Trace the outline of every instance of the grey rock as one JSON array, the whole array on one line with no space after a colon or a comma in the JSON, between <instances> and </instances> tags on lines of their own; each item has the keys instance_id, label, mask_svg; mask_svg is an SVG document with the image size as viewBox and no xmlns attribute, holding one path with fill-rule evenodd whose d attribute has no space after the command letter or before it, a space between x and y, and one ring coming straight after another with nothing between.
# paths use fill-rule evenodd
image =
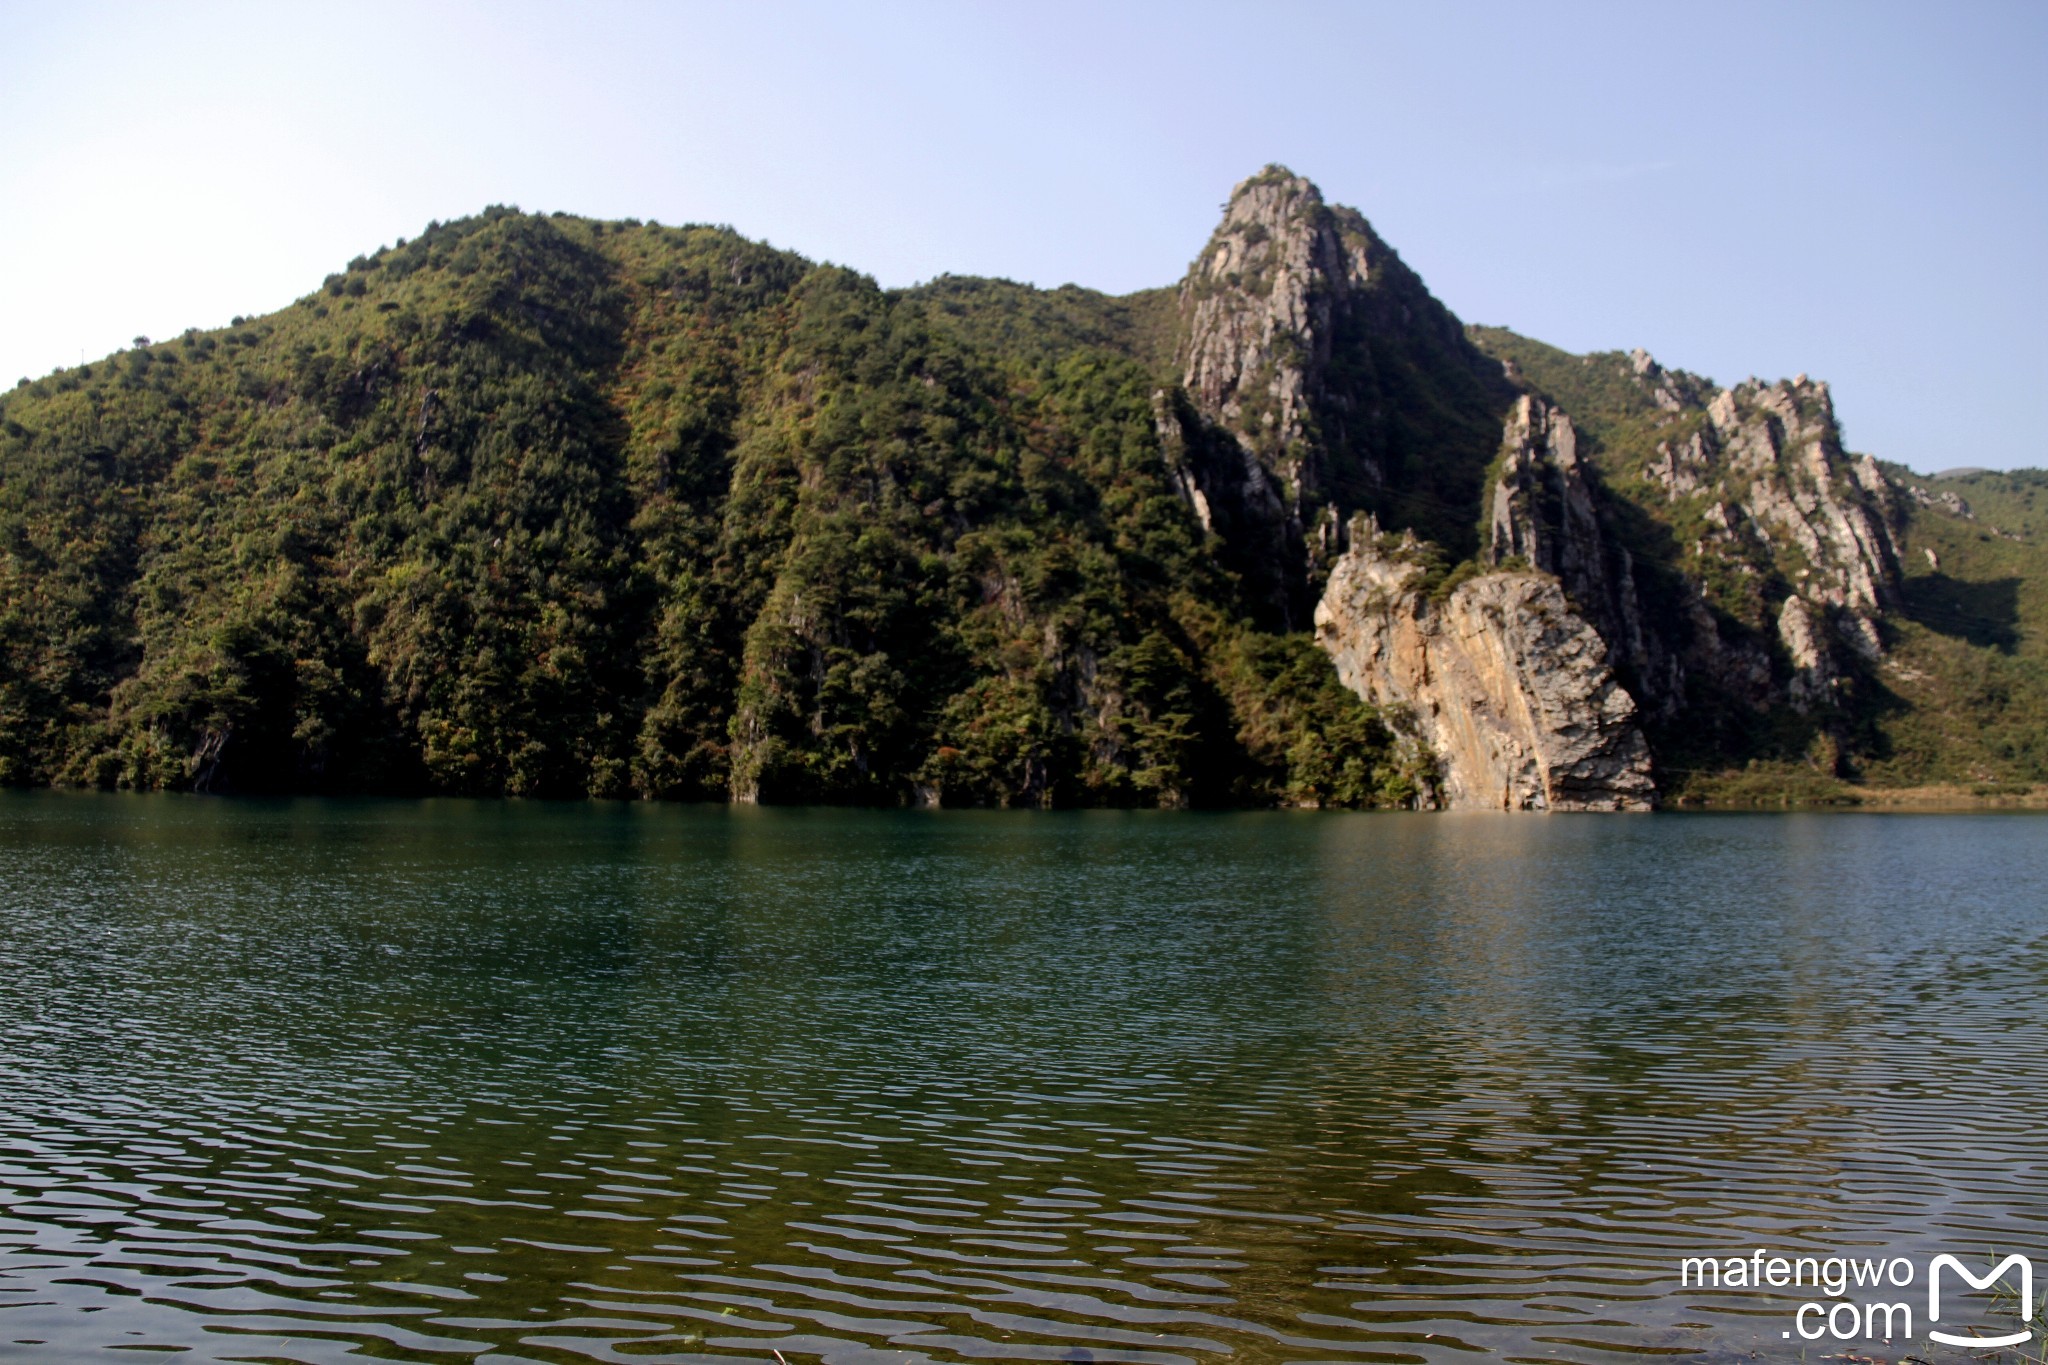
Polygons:
<instances>
[{"instance_id":1,"label":"grey rock","mask_svg":"<svg viewBox=\"0 0 2048 1365\"><path fill-rule=\"evenodd\" d=\"M1801 597L1793 594L1783 604L1777 621L1779 637L1792 662L1794 673L1789 689L1790 699L1797 710L1806 711L1818 703L1829 699L1838 677L1825 637L1823 615Z\"/></svg>"},{"instance_id":2,"label":"grey rock","mask_svg":"<svg viewBox=\"0 0 2048 1365\"><path fill-rule=\"evenodd\" d=\"M1183 404L1178 434L1187 488L1200 490L1210 509L1210 526L1229 544L1236 568L1279 625L1303 627L1327 569L1344 547L1348 515L1384 489L1408 424L1394 421L1394 405L1439 402L1467 414L1508 397L1511 381L1467 340L1462 326L1358 213L1326 205L1312 182L1272 166L1234 189L1222 222L1180 285L1178 363ZM1400 387L1389 400L1378 367L1388 357L1400 365ZM1429 448L1411 454L1435 461L1445 452Z\"/></svg>"},{"instance_id":3,"label":"grey rock","mask_svg":"<svg viewBox=\"0 0 2048 1365\"><path fill-rule=\"evenodd\" d=\"M1444 782L1438 800L1454 809L1557 810L1645 810L1655 803L1650 753L1636 718L1636 705L1608 665L1606 641L1573 608L1555 577L1535 571L1492 572L1466 581L1439 604L1422 594L1414 540L1390 547L1371 518L1361 517L1352 530L1350 549L1336 562L1315 613L1318 640L1331 655L1342 680L1424 743L1437 758Z\"/></svg>"},{"instance_id":4,"label":"grey rock","mask_svg":"<svg viewBox=\"0 0 2048 1365\"><path fill-rule=\"evenodd\" d=\"M1931 491L1920 485L1908 485L1905 490L1907 496L1917 505L1926 508L1938 507L1961 519L1975 520L1974 512L1966 501L1952 490Z\"/></svg>"}]
</instances>

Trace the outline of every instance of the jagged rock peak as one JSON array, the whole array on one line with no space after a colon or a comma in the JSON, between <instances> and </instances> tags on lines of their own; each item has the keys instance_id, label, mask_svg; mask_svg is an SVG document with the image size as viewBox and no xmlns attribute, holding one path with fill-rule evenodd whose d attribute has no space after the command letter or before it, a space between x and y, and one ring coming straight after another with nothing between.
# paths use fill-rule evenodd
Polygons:
<instances>
[{"instance_id":1,"label":"jagged rock peak","mask_svg":"<svg viewBox=\"0 0 2048 1365\"><path fill-rule=\"evenodd\" d=\"M1701 377L1682 370L1670 369L1660 363L1645 349L1638 347L1628 352L1627 363L1628 371L1635 381L1648 391L1650 397L1657 407L1669 412L1680 412L1703 405L1713 386Z\"/></svg>"},{"instance_id":2,"label":"jagged rock peak","mask_svg":"<svg viewBox=\"0 0 2048 1365\"><path fill-rule=\"evenodd\" d=\"M1597 545L1599 531L1589 489L1578 457L1576 428L1567 414L1538 397L1524 393L1510 409L1504 429L1501 471L1493 490L1486 552L1489 563L1497 566L1517 557L1542 571L1568 579L1567 560L1591 552L1577 542L1588 540Z\"/></svg>"},{"instance_id":3,"label":"jagged rock peak","mask_svg":"<svg viewBox=\"0 0 2048 1365\"><path fill-rule=\"evenodd\" d=\"M1308 421L1308 388L1330 357L1333 310L1351 285L1370 277L1369 243L1357 234L1348 243L1315 184L1276 165L1236 186L1223 219L1181 286L1183 385L1201 411L1237 431L1249 445L1274 455L1303 437Z\"/></svg>"},{"instance_id":4,"label":"jagged rock peak","mask_svg":"<svg viewBox=\"0 0 2048 1365\"><path fill-rule=\"evenodd\" d=\"M1768 385L1754 379L1716 394L1706 411L1728 473L1748 485L1739 502L1752 520L1784 536L1806 560L1799 590L1816 601L1855 614L1854 638L1867 652L1876 653L1877 635L1870 618L1896 598L1898 587L1897 547L1888 524L1889 486L1872 458L1851 456L1842 445L1829 386L1802 376Z\"/></svg>"},{"instance_id":5,"label":"jagged rock peak","mask_svg":"<svg viewBox=\"0 0 2048 1365\"><path fill-rule=\"evenodd\" d=\"M1654 707L1668 703L1680 687L1668 657L1645 627L1634 578L1632 555L1608 538L1592 471L1579 455L1577 429L1567 413L1533 394L1524 394L1511 406L1504 427L1498 476L1493 487L1483 555L1487 564L1499 568L1519 562L1558 578L1577 609L1609 644L1612 662L1626 665L1647 693L1636 699Z\"/></svg>"},{"instance_id":6,"label":"jagged rock peak","mask_svg":"<svg viewBox=\"0 0 2048 1365\"><path fill-rule=\"evenodd\" d=\"M1322 207L1324 201L1318 185L1274 162L1234 186L1216 235L1255 224L1274 229L1281 225L1276 209L1283 215L1291 206L1307 211Z\"/></svg>"},{"instance_id":7,"label":"jagged rock peak","mask_svg":"<svg viewBox=\"0 0 2048 1365\"><path fill-rule=\"evenodd\" d=\"M1275 164L1236 186L1219 225L1179 286L1181 329L1178 356L1183 386L1203 415L1224 425L1271 466L1279 466L1289 445L1314 432L1310 406L1324 397L1323 384L1340 323L1401 345L1421 337L1429 348L1457 354L1460 365L1478 362L1460 324L1355 209L1327 204L1315 184Z\"/></svg>"},{"instance_id":8,"label":"jagged rock peak","mask_svg":"<svg viewBox=\"0 0 2048 1365\"><path fill-rule=\"evenodd\" d=\"M1359 215L1327 206L1316 186L1282 167L1271 166L1235 187L1222 221L1180 285L1179 367L1191 419L1218 432L1227 450L1194 439L1168 443L1186 451L1187 486L1199 493L1204 526L1224 533L1277 623L1293 628L1304 623L1322 564L1342 546L1341 510L1332 508L1331 437L1341 438L1349 395L1331 395L1325 382L1351 297L1371 276L1380 245ZM1380 469L1362 449L1352 456L1367 483L1379 482Z\"/></svg>"}]
</instances>

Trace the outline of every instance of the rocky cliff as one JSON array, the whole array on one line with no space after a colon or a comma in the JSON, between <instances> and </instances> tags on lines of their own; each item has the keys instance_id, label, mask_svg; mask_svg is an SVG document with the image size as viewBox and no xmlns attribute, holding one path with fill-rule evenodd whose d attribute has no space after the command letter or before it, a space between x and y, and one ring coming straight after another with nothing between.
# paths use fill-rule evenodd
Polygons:
<instances>
[{"instance_id":1,"label":"rocky cliff","mask_svg":"<svg viewBox=\"0 0 2048 1365\"><path fill-rule=\"evenodd\" d=\"M1341 678L1427 747L1439 766L1441 786L1430 798L1452 809L1543 810L1645 810L1656 796L1649 750L1636 719L1636 704L1613 675L1607 642L1572 606L1554 575L1526 569L1474 575L1439 598L1426 592L1420 542L1383 536L1371 518L1361 518L1316 610L1317 641L1331 654Z\"/></svg>"},{"instance_id":2,"label":"rocky cliff","mask_svg":"<svg viewBox=\"0 0 2048 1365\"><path fill-rule=\"evenodd\" d=\"M1471 501L1497 437L1498 411L1512 393L1457 321L1356 211L1326 205L1314 184L1276 167L1238 185L1212 238L1178 287L1178 390L1161 394L1161 427L1177 477L1206 528L1217 531L1268 617L1283 628L1303 628L1331 565L1344 548L1349 516L1356 510L1392 505L1441 539L1465 541L1470 521L1458 510Z\"/></svg>"},{"instance_id":3,"label":"rocky cliff","mask_svg":"<svg viewBox=\"0 0 2048 1365\"><path fill-rule=\"evenodd\" d=\"M1610 546L1569 415L1521 388L1468 341L1461 326L1355 212L1329 209L1311 183L1272 168L1236 187L1222 223L1180 287L1180 392L1160 397L1162 436L1190 504L1283 627L1301 622L1307 602L1320 640L1358 695L1413 720L1409 736L1435 756L1448 804L1513 809L1628 809L1646 805L1655 792L1634 701L1614 676L1616 647L1650 665L1627 553ZM1421 589L1425 557L1465 558L1494 569L1433 602ZM1354 526L1380 527L1377 515L1408 534L1406 559L1354 538Z\"/></svg>"},{"instance_id":4,"label":"rocky cliff","mask_svg":"<svg viewBox=\"0 0 2048 1365\"><path fill-rule=\"evenodd\" d=\"M1708 715L1723 744L1783 709L1828 720L1854 675L1884 660L1883 613L1899 598L1895 499L1874 461L1844 452L1827 387L1806 379L1721 388L1634 351L1597 385L1577 385L1599 417L1627 421L1630 437L1655 447L1635 463L1589 459L1567 396L1547 391L1509 356L1487 357L1359 216L1327 207L1309 183L1274 168L1238 186L1218 230L1181 285L1180 391L1160 398L1161 430L1186 498L1283 624L1297 622L1304 597L1346 683L1377 704L1410 707L1442 768L1446 800L1518 808L1633 808L1654 795L1645 729L1679 732ZM1352 541L1351 517L1360 511L1413 538L1409 563ZM1477 576L1434 596L1419 590L1432 565ZM1529 613L1559 624L1534 629Z\"/></svg>"}]
</instances>

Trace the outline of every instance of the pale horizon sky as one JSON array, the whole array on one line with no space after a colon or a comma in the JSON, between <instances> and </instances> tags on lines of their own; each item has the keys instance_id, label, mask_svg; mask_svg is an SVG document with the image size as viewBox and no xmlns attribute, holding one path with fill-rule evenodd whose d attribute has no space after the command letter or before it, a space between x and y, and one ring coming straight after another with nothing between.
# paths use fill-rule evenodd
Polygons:
<instances>
[{"instance_id":1,"label":"pale horizon sky","mask_svg":"<svg viewBox=\"0 0 2048 1365\"><path fill-rule=\"evenodd\" d=\"M1831 381L1850 447L1917 468L2048 466L2036 409L2048 386L2048 97L2037 69L2048 52L2048 6L2039 3L1722 5L1681 9L1616 4L764 5L638 4L40 5L0 0L9 76L0 86L0 387L155 337L282 308L354 256L492 203L675 223L712 221L899 286L951 272L1122 292L1175 282L1206 238L1233 183L1277 160L1362 211L1456 313L1579 351L1638 347L1722 383L1803 372Z\"/></svg>"}]
</instances>

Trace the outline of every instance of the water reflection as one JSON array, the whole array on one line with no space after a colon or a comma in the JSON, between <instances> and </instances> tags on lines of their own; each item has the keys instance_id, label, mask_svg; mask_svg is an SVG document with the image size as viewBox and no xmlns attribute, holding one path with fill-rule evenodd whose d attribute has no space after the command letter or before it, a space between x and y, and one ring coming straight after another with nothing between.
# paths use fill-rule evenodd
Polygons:
<instances>
[{"instance_id":1,"label":"water reflection","mask_svg":"<svg viewBox=\"0 0 2048 1365\"><path fill-rule=\"evenodd\" d=\"M146 1347L205 1359L788 1360L1435 1360L1782 1354L1789 1300L1678 1288L1681 1255L2014 1248L2048 1254L2038 1123L2048 848L2029 818L1800 816L1660 819L935 814L11 796L0 807L0 1358L46 1359Z\"/></svg>"}]
</instances>

